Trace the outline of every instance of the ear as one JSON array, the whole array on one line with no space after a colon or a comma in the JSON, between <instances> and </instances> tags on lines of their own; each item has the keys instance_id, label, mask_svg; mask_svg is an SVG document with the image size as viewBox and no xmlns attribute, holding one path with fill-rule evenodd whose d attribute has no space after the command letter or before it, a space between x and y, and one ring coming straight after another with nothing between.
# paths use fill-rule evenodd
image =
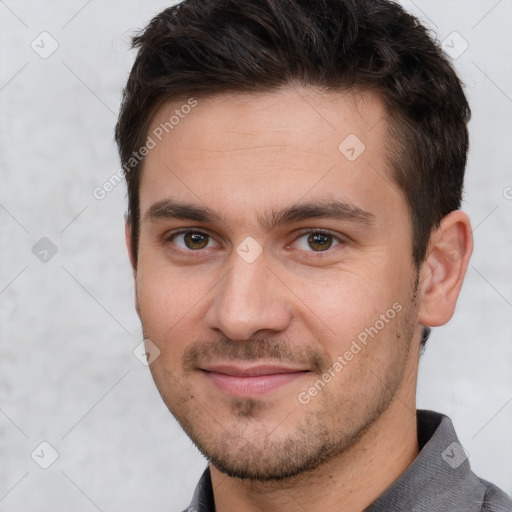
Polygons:
<instances>
[{"instance_id":1,"label":"ear","mask_svg":"<svg viewBox=\"0 0 512 512\"><path fill-rule=\"evenodd\" d=\"M140 318L140 308L137 295L137 272L134 255L132 251L132 224L129 216L125 216L125 240L126 246L128 253L129 258L132 268L135 285L135 308Z\"/></svg>"},{"instance_id":2,"label":"ear","mask_svg":"<svg viewBox=\"0 0 512 512\"><path fill-rule=\"evenodd\" d=\"M129 215L125 215L125 242L130 262L133 272L134 278L136 278L136 267L134 255L132 251L132 225L131 220Z\"/></svg>"},{"instance_id":3,"label":"ear","mask_svg":"<svg viewBox=\"0 0 512 512\"><path fill-rule=\"evenodd\" d=\"M438 229L431 236L426 258L420 272L420 283L419 288L420 296L419 315L418 320L422 325L433 327L443 325L449 321L453 315L473 248L473 239L471 226L469 218L464 212L458 210L452 212L443 218Z\"/></svg>"}]
</instances>

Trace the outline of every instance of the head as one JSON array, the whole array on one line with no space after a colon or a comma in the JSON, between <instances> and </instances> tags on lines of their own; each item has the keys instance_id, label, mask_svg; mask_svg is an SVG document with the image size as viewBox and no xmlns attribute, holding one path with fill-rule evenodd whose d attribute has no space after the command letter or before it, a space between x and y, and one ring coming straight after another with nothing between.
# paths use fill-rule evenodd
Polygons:
<instances>
[{"instance_id":1,"label":"head","mask_svg":"<svg viewBox=\"0 0 512 512\"><path fill-rule=\"evenodd\" d=\"M136 280L137 306L145 335L160 353L150 367L162 397L189 435L218 468L230 474L250 478L282 478L302 472L353 446L393 405L399 391L411 396L419 351L432 326L444 324L451 317L471 251L471 233L467 217L459 211L468 143L469 108L455 71L422 25L394 2L382 1L222 1L186 1L159 13L134 41L138 53L126 86L115 134L128 186L127 244ZM258 379L253 374L279 366L279 376ZM254 378L250 389L244 378Z\"/></svg>"}]
</instances>

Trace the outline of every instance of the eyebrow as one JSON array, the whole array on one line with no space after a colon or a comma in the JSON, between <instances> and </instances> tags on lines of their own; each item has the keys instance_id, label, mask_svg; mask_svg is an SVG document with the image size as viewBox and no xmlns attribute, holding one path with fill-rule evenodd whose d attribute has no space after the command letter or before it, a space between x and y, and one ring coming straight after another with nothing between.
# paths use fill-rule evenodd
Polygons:
<instances>
[{"instance_id":1,"label":"eyebrow","mask_svg":"<svg viewBox=\"0 0 512 512\"><path fill-rule=\"evenodd\" d=\"M354 222L369 227L375 226L376 215L357 206L343 201L326 201L328 202L302 203L296 204L284 209L270 209L262 215L258 215L258 221L265 229L269 231L279 226L310 219L320 218ZM177 219L208 223L219 223L229 228L229 224L224 217L208 207L179 202L167 199L153 204L143 216L142 222L152 222L169 219Z\"/></svg>"}]
</instances>

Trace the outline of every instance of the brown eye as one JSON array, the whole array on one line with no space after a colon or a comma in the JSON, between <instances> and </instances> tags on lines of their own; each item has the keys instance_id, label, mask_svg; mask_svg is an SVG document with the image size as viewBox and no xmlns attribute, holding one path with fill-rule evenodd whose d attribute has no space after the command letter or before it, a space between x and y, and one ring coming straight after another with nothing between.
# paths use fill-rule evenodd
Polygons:
<instances>
[{"instance_id":1,"label":"brown eye","mask_svg":"<svg viewBox=\"0 0 512 512\"><path fill-rule=\"evenodd\" d=\"M321 251L329 249L332 246L333 238L331 235L323 233L313 233L308 236L308 243L310 247L316 251Z\"/></svg>"},{"instance_id":2,"label":"brown eye","mask_svg":"<svg viewBox=\"0 0 512 512\"><path fill-rule=\"evenodd\" d=\"M320 252L327 251L332 248L340 245L341 241L338 237L330 233L318 230L303 233L303 235L299 236L294 245L300 250L308 252Z\"/></svg>"},{"instance_id":3,"label":"brown eye","mask_svg":"<svg viewBox=\"0 0 512 512\"><path fill-rule=\"evenodd\" d=\"M186 246L190 249L200 249L205 248L208 244L209 236L205 234L197 232L189 232L184 235L184 241Z\"/></svg>"},{"instance_id":4,"label":"brown eye","mask_svg":"<svg viewBox=\"0 0 512 512\"><path fill-rule=\"evenodd\" d=\"M209 234L198 231L184 231L182 232L176 233L168 238L168 242L170 242L183 250L188 250L190 251L199 250L212 247L215 245Z\"/></svg>"}]
</instances>

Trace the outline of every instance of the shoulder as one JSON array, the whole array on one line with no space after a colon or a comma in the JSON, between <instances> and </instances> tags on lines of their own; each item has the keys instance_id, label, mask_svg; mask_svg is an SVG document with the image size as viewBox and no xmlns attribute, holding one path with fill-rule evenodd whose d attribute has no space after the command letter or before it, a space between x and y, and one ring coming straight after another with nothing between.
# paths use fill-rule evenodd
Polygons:
<instances>
[{"instance_id":1,"label":"shoulder","mask_svg":"<svg viewBox=\"0 0 512 512\"><path fill-rule=\"evenodd\" d=\"M479 479L486 489L482 502L481 512L512 512L512 499L503 491L493 484L482 479Z\"/></svg>"}]
</instances>

